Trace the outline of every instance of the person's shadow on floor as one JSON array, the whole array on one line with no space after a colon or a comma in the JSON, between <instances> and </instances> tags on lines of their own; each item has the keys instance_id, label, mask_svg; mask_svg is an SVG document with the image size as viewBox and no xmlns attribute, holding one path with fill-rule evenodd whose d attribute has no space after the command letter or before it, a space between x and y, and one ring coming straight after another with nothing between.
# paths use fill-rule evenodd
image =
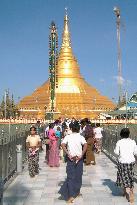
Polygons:
<instances>
[{"instance_id":1,"label":"person's shadow on floor","mask_svg":"<svg viewBox=\"0 0 137 205\"><path fill-rule=\"evenodd\" d=\"M106 186L112 191L112 195L115 196L121 196L122 195L122 191L121 188L117 187L115 182L110 179L104 179L102 184L105 186Z\"/></svg>"}]
</instances>

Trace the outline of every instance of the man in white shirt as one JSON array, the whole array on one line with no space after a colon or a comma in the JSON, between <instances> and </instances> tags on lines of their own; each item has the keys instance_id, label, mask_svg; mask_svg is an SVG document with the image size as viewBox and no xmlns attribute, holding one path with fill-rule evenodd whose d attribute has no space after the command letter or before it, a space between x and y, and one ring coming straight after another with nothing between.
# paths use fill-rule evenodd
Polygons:
<instances>
[{"instance_id":1,"label":"man in white shirt","mask_svg":"<svg viewBox=\"0 0 137 205\"><path fill-rule=\"evenodd\" d=\"M99 153L101 152L102 148L102 139L103 135L102 134L103 128L100 127L100 123L97 123L96 126L96 128L94 128L94 132L96 143L96 152Z\"/></svg>"},{"instance_id":2,"label":"man in white shirt","mask_svg":"<svg viewBox=\"0 0 137 205\"><path fill-rule=\"evenodd\" d=\"M83 156L86 151L87 147L87 143L84 137L80 135L79 130L80 130L80 126L78 122L76 121L75 121L72 126L72 134L65 136L64 140L62 142L62 147L64 151L67 155L67 165L66 170L67 174L67 178L63 185L62 186L59 192L64 198L69 203L73 203L74 199L75 198L80 194L80 190L82 183L83 165Z\"/></svg>"}]
</instances>

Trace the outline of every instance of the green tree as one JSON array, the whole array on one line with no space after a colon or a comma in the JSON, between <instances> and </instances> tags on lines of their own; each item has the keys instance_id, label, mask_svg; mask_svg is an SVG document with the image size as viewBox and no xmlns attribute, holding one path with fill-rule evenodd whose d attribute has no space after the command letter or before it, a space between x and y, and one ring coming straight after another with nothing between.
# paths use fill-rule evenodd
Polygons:
<instances>
[{"instance_id":1,"label":"green tree","mask_svg":"<svg viewBox=\"0 0 137 205\"><path fill-rule=\"evenodd\" d=\"M5 95L6 96L3 96L2 102L0 104L0 118L5 118L5 114L6 115L6 119L14 118L15 119L17 117L19 117L19 111L15 103L13 95L13 93L11 97L10 96L9 90L6 90Z\"/></svg>"},{"instance_id":2,"label":"green tree","mask_svg":"<svg viewBox=\"0 0 137 205\"><path fill-rule=\"evenodd\" d=\"M3 95L2 101L0 105L0 118L4 118L5 110L5 104L4 97Z\"/></svg>"}]
</instances>

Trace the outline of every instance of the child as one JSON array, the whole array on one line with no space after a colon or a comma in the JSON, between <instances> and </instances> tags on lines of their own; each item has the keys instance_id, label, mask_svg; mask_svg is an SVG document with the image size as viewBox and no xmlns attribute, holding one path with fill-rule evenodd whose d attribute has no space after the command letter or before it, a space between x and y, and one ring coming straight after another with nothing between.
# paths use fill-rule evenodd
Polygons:
<instances>
[{"instance_id":1,"label":"child","mask_svg":"<svg viewBox=\"0 0 137 205\"><path fill-rule=\"evenodd\" d=\"M61 129L58 125L57 130L55 133L55 134L58 139L58 147L60 150L61 140Z\"/></svg>"}]
</instances>

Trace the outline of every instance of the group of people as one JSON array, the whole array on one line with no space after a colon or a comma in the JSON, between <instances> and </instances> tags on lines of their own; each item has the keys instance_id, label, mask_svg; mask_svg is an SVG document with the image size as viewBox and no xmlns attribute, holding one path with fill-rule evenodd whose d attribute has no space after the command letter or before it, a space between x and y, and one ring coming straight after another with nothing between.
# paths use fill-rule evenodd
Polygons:
<instances>
[{"instance_id":1,"label":"group of people","mask_svg":"<svg viewBox=\"0 0 137 205\"><path fill-rule=\"evenodd\" d=\"M75 121L76 120L66 121L61 124L58 120L54 122L56 123L52 123L46 128L45 133L46 141L45 139L46 145L46 158L45 156L48 165L52 167L60 166L59 165L59 159L62 158L66 161L66 153L63 151L62 153L62 148L61 143L63 140L65 136L72 134L72 127ZM96 165L94 152L99 153L101 152L102 142L102 137L103 137L102 133L103 129L101 128L99 123L95 125L91 124L87 117L84 119L78 122L80 126L80 128L79 132L85 139L87 143L87 148L84 158L85 165Z\"/></svg>"},{"instance_id":2,"label":"group of people","mask_svg":"<svg viewBox=\"0 0 137 205\"><path fill-rule=\"evenodd\" d=\"M47 164L51 167L56 167L60 166L60 156L61 148L63 151L63 157L65 157L67 178L61 187L59 191L61 197L69 203L73 203L76 197L81 196L80 189L82 185L83 163L84 161L87 166L96 164L95 157L95 151L97 154L101 153L102 147L102 136L103 130L100 126L100 124L96 124L96 127L93 126L87 118L80 121L74 120L65 121L61 123L60 121L55 121L55 123L51 123L45 130L45 139L44 139L46 146L46 160ZM120 134L122 139L117 142L116 147L114 151L118 158L118 165L117 180L116 184L123 188L123 194L131 203L134 199L133 189L134 187L134 173L135 159L135 155L137 155L137 149L136 142L128 137L130 133L129 128L123 128ZM28 167L30 176L33 177L39 173L39 167L38 163L39 159L39 148L42 146L40 137L36 133L36 127L31 127L30 131L30 135L26 138L26 143L28 150Z\"/></svg>"}]
</instances>

